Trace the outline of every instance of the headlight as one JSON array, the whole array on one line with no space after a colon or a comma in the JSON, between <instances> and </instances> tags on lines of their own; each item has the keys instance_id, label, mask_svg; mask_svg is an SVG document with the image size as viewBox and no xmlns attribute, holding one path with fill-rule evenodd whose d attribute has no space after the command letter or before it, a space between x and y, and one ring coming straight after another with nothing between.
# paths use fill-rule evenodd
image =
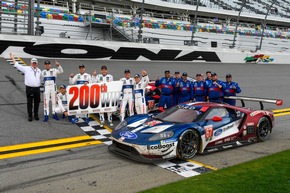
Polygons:
<instances>
[{"instance_id":1,"label":"headlight","mask_svg":"<svg viewBox=\"0 0 290 193\"><path fill-rule=\"evenodd\" d=\"M175 134L174 133L173 131L167 131L160 133L156 134L149 138L149 141L156 141L166 139L171 137Z\"/></svg>"},{"instance_id":2,"label":"headlight","mask_svg":"<svg viewBox=\"0 0 290 193\"><path fill-rule=\"evenodd\" d=\"M118 124L115 128L114 130L118 130L122 128L127 126L127 122L128 121L124 120Z\"/></svg>"}]
</instances>

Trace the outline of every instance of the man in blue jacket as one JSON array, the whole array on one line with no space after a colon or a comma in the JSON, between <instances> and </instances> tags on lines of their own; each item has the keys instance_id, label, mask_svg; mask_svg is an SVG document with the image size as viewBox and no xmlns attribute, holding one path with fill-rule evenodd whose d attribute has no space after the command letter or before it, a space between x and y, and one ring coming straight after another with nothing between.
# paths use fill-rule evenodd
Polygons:
<instances>
[{"instance_id":1,"label":"man in blue jacket","mask_svg":"<svg viewBox=\"0 0 290 193\"><path fill-rule=\"evenodd\" d=\"M179 87L175 87L173 90L172 96L173 100L173 106L177 105L179 103L180 93ZM182 80L180 77L180 73L181 72L177 71L175 73L174 81L175 79L175 84L178 85L179 85Z\"/></svg>"},{"instance_id":2,"label":"man in blue jacket","mask_svg":"<svg viewBox=\"0 0 290 193\"><path fill-rule=\"evenodd\" d=\"M180 92L179 104L180 103L182 103L191 101L193 97L193 92L192 83L188 80L187 79L187 74L185 71L182 75L182 79L180 83L179 82L179 86L178 85L175 85L179 87L177 87L175 88L179 88Z\"/></svg>"},{"instance_id":3,"label":"man in blue jacket","mask_svg":"<svg viewBox=\"0 0 290 193\"><path fill-rule=\"evenodd\" d=\"M236 94L241 92L241 90L238 84L239 83L233 82L232 81L232 76L231 74L227 74L226 77L226 82L224 84L224 96L236 96ZM223 101L231 105L235 106L236 102L236 100L232 99L224 99Z\"/></svg>"},{"instance_id":4,"label":"man in blue jacket","mask_svg":"<svg viewBox=\"0 0 290 193\"><path fill-rule=\"evenodd\" d=\"M202 75L200 74L196 74L196 80L193 84L193 95L194 101L198 102L203 101L205 101L205 98L206 84L207 83L202 80Z\"/></svg>"},{"instance_id":5,"label":"man in blue jacket","mask_svg":"<svg viewBox=\"0 0 290 193\"><path fill-rule=\"evenodd\" d=\"M214 71L211 75L212 80L207 87L207 100L210 102L218 102L218 103L223 101L222 99L223 97L224 85L223 81L218 80L217 74Z\"/></svg>"},{"instance_id":6,"label":"man in blue jacket","mask_svg":"<svg viewBox=\"0 0 290 193\"><path fill-rule=\"evenodd\" d=\"M159 79L156 80L155 85L156 87L160 87L161 93L161 95L159 103L159 109L160 111L164 111L164 106L166 105L167 109L168 108L172 107L173 102L172 100L172 96L173 90L175 87L175 83L176 85L174 78L170 77L170 72L171 71L167 70L165 72L165 77L162 77L159 81Z\"/></svg>"}]
</instances>

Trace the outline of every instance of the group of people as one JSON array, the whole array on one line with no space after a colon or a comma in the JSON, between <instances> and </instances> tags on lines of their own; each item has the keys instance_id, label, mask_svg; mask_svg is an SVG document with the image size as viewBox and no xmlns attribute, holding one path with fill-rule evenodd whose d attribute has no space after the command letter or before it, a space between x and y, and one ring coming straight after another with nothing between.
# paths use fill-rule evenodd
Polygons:
<instances>
[{"instance_id":1,"label":"group of people","mask_svg":"<svg viewBox=\"0 0 290 193\"><path fill-rule=\"evenodd\" d=\"M235 106L235 100L222 98L225 96L234 96L242 91L237 83L232 82L232 76L227 73L225 82L218 80L217 74L211 71L206 72L207 77L204 79L202 74L196 74L196 81L190 81L185 71L181 77L179 71L175 72L175 76L172 77L167 69L163 78L156 80L155 85L160 91L159 111L163 111L164 107L169 108L180 103L194 101L225 102ZM52 106L52 118L59 121L57 114L62 114L62 118L68 117L72 123L78 122L78 115L74 118L68 116L67 107L66 85L60 85L58 92L57 90L56 79L59 74L63 73L63 69L59 63L55 61L56 68L52 68L49 60L44 61L44 70L41 71L38 67L38 60L32 57L30 66L21 66L16 60L11 52L10 57L17 69L24 73L25 79L27 103L28 121L39 120L38 112L40 100L40 87L42 82L44 86L44 122L49 121L49 103L51 100ZM129 115L132 116L135 108L136 114L147 114L146 89L149 82L149 78L146 71L142 70L141 74L135 74L133 78L129 69L124 70L124 77L119 80L123 83L121 94L120 111L120 120L124 121L127 105L128 107ZM91 83L101 83L114 81L113 76L108 73L107 65L102 66L100 75L95 70L92 75L85 73L85 65L79 65L79 73L75 75L70 73L69 80L69 84L85 85ZM107 115L110 126L113 126L112 113L108 111ZM104 113L100 113L100 119L101 127L103 127L105 120ZM85 115L86 122L88 122L88 114Z\"/></svg>"},{"instance_id":2,"label":"group of people","mask_svg":"<svg viewBox=\"0 0 290 193\"><path fill-rule=\"evenodd\" d=\"M169 108L183 102L200 102L204 101L211 102L223 102L227 103L231 105L235 105L236 100L224 98L224 96L235 96L236 94L242 92L238 84L238 83L232 81L232 74L226 74L226 82L218 80L218 76L215 72L207 71L205 79L201 73L196 74L196 81L190 81L186 72L185 72L180 76L179 70L175 72L174 77L170 75L170 71L166 70L164 73L164 77L156 80L155 85L160 88L161 92L160 100L159 105L159 110L164 111L165 104L167 108Z\"/></svg>"}]
</instances>

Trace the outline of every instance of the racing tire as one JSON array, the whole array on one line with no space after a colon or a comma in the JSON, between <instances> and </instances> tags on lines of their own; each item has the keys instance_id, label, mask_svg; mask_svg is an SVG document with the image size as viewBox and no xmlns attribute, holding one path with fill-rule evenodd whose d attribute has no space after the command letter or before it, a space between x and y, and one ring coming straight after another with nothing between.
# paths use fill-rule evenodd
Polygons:
<instances>
[{"instance_id":1,"label":"racing tire","mask_svg":"<svg viewBox=\"0 0 290 193\"><path fill-rule=\"evenodd\" d=\"M198 132L195 130L185 130L187 131L183 132L179 138L177 146L177 154L179 158L185 160L190 159L195 156L195 154L199 151L199 147L200 139Z\"/></svg>"},{"instance_id":2,"label":"racing tire","mask_svg":"<svg viewBox=\"0 0 290 193\"><path fill-rule=\"evenodd\" d=\"M268 118L264 117L263 117L259 120L257 128L257 137L258 141L263 142L267 140L271 131L271 124Z\"/></svg>"}]
</instances>

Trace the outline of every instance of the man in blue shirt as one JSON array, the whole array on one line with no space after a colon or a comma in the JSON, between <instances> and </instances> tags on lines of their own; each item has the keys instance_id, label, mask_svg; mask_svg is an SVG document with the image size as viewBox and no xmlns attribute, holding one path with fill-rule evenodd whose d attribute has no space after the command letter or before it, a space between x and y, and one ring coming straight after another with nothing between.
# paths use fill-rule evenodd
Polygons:
<instances>
[{"instance_id":1,"label":"man in blue shirt","mask_svg":"<svg viewBox=\"0 0 290 193\"><path fill-rule=\"evenodd\" d=\"M211 75L212 80L207 87L207 100L210 102L222 102L224 88L224 84L223 81L218 80L217 74L214 71Z\"/></svg>"},{"instance_id":2,"label":"man in blue shirt","mask_svg":"<svg viewBox=\"0 0 290 193\"><path fill-rule=\"evenodd\" d=\"M236 94L241 92L241 90L238 84L239 83L233 82L232 81L232 76L231 74L227 74L226 77L226 82L224 84L225 88L224 89L224 96L236 96ZM232 99L223 99L223 101L231 105L235 106L236 102L236 100Z\"/></svg>"}]
</instances>

